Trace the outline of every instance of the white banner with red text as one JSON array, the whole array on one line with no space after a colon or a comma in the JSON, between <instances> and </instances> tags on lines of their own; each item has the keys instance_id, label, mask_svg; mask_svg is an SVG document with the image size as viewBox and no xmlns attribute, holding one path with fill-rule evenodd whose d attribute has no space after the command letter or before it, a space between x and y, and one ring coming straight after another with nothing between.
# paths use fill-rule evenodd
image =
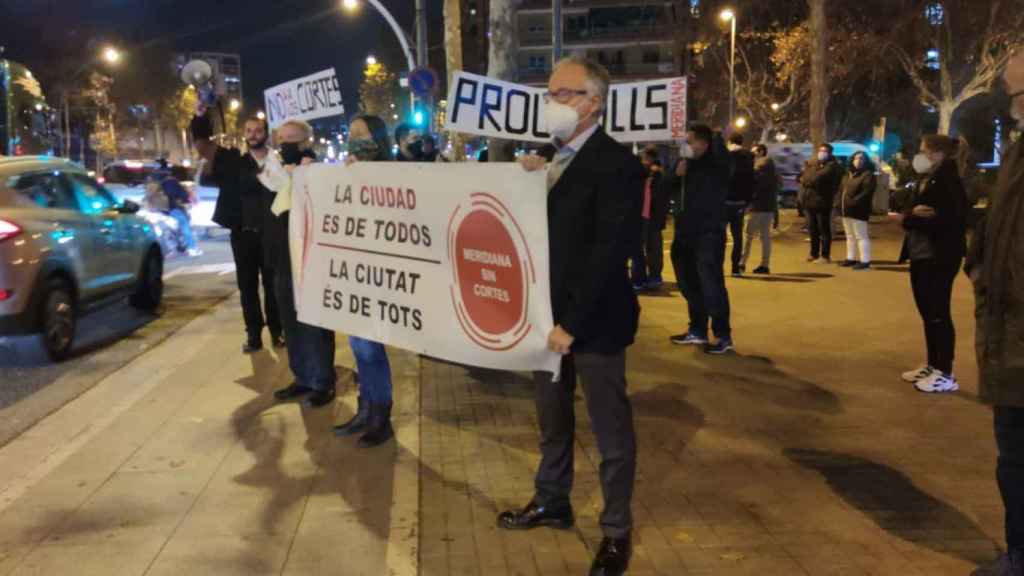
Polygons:
<instances>
[{"instance_id":1,"label":"white banner with red text","mask_svg":"<svg viewBox=\"0 0 1024 576\"><path fill-rule=\"evenodd\" d=\"M315 164L295 170L290 221L293 266L299 321L454 362L493 369L558 371L560 356L547 350L547 337L553 325L550 297L545 172L528 173L517 165L387 163Z\"/></svg>"},{"instance_id":2,"label":"white banner with red text","mask_svg":"<svg viewBox=\"0 0 1024 576\"><path fill-rule=\"evenodd\" d=\"M512 83L460 71L454 76L448 95L445 129L474 135L532 142L548 142L552 137L547 133L543 113L545 89ZM687 83L684 77L614 84L610 88L603 124L607 133L621 143L640 142L678 141L685 137L687 108Z\"/></svg>"}]
</instances>

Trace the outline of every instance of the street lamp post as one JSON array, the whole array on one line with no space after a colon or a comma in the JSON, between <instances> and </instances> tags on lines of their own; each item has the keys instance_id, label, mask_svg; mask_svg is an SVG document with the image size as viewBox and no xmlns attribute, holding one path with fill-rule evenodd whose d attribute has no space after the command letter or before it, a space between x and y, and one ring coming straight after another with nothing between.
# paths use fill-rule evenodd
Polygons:
<instances>
[{"instance_id":1,"label":"street lamp post","mask_svg":"<svg viewBox=\"0 0 1024 576\"><path fill-rule=\"evenodd\" d=\"M734 122L735 108L735 68L736 46L736 21L737 17L734 10L727 8L720 13L721 20L730 22L731 28L730 80L729 101L729 122L731 126Z\"/></svg>"},{"instance_id":2,"label":"street lamp post","mask_svg":"<svg viewBox=\"0 0 1024 576\"><path fill-rule=\"evenodd\" d=\"M62 102L64 121L65 156L70 160L71 136L70 104L69 93L68 89L65 87L62 93ZM108 46L101 51L100 56L107 64L114 65L119 63L122 57L122 53L115 46ZM91 64L88 60L72 74L68 82L72 82L80 76ZM84 162L84 143L80 148L81 158Z\"/></svg>"},{"instance_id":3,"label":"street lamp post","mask_svg":"<svg viewBox=\"0 0 1024 576\"><path fill-rule=\"evenodd\" d=\"M379 0L364 0L379 12L391 27L401 46L407 61L408 71L411 72L416 69L416 60L413 55L409 39L406 33L398 24L388 9L381 4ZM344 8L350 11L357 9L359 5L359 0L343 0L342 4ZM425 61L425 54L423 58Z\"/></svg>"}]
</instances>

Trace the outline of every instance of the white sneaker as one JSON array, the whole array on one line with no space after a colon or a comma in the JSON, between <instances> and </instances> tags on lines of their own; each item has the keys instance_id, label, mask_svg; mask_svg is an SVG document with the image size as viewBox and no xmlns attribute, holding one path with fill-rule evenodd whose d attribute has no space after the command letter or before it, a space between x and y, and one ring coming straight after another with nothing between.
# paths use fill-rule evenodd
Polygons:
<instances>
[{"instance_id":1,"label":"white sneaker","mask_svg":"<svg viewBox=\"0 0 1024 576\"><path fill-rule=\"evenodd\" d=\"M959 388L957 381L952 375L948 376L944 375L941 371L935 370L930 375L916 382L915 387L918 391L928 393L940 393L957 391Z\"/></svg>"},{"instance_id":2,"label":"white sneaker","mask_svg":"<svg viewBox=\"0 0 1024 576\"><path fill-rule=\"evenodd\" d=\"M909 383L915 383L931 375L936 370L930 366L926 365L919 368L902 374L900 378Z\"/></svg>"}]
</instances>

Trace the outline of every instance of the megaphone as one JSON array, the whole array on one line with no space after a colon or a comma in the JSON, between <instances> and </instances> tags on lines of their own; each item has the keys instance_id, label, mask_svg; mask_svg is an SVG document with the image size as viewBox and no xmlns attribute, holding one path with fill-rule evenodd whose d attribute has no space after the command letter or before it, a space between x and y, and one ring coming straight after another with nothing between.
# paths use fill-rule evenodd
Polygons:
<instances>
[{"instance_id":1,"label":"megaphone","mask_svg":"<svg viewBox=\"0 0 1024 576\"><path fill-rule=\"evenodd\" d=\"M196 60L189 61L181 70L181 80L186 84L194 86L198 92L200 100L209 107L215 104L217 98L214 88L211 83L213 76L213 70L209 63L203 60Z\"/></svg>"}]
</instances>

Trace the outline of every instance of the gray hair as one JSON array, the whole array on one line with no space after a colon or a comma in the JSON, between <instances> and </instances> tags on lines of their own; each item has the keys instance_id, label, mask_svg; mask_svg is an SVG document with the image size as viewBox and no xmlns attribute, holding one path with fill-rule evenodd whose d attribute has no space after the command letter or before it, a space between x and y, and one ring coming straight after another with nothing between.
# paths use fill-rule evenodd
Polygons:
<instances>
[{"instance_id":1,"label":"gray hair","mask_svg":"<svg viewBox=\"0 0 1024 576\"><path fill-rule=\"evenodd\" d=\"M280 130L287 126L292 126L297 128L303 132L303 140L300 144L308 145L309 140L314 136L314 130L309 123L298 119L290 119L279 125L274 131L274 141L279 144L280 140Z\"/></svg>"},{"instance_id":2,"label":"gray hair","mask_svg":"<svg viewBox=\"0 0 1024 576\"><path fill-rule=\"evenodd\" d=\"M604 109L607 103L610 81L610 74L604 66L590 58L578 55L573 55L564 58L557 62L554 68L555 71L564 66L569 65L577 66L583 69L586 77L587 89L590 94L601 97L601 108Z\"/></svg>"}]
</instances>

